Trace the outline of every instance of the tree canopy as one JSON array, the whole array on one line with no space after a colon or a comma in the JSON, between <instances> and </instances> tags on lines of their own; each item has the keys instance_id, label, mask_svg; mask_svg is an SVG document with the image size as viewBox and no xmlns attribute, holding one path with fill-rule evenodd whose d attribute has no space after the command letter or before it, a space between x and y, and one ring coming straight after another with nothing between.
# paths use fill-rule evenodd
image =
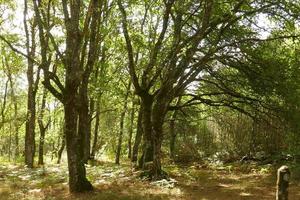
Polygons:
<instances>
[{"instance_id":1,"label":"tree canopy","mask_svg":"<svg viewBox=\"0 0 300 200\"><path fill-rule=\"evenodd\" d=\"M245 156L254 158L259 152L269 156L283 152L299 156L300 143L299 110L300 95L299 28L300 1L286 0L204 0L198 1L154 0L101 0L26 0L22 1L0 1L0 33L1 59L0 66L1 88L0 155L16 161L21 160L30 168L36 167L35 158L38 152L38 164L43 165L47 160L43 157L57 157L57 163L68 162L70 192L82 192L94 189L87 177L86 166L90 161L105 158L113 159L117 165L127 159L150 180L159 180L169 177L164 168L167 158L174 162L199 160L216 155L231 155L231 159L238 160ZM67 157L64 161L64 147Z\"/></svg>"}]
</instances>

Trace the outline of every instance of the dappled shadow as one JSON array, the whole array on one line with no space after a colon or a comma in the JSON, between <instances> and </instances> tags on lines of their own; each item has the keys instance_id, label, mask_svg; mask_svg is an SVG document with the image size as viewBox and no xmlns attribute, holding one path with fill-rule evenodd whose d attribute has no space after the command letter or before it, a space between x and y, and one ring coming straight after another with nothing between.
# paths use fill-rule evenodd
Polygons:
<instances>
[{"instance_id":1,"label":"dappled shadow","mask_svg":"<svg viewBox=\"0 0 300 200\"><path fill-rule=\"evenodd\" d=\"M88 177L96 189L92 192L76 195L68 193L67 174L67 165L49 165L43 168L28 169L21 166L7 165L0 166L0 200L15 200L31 199L36 200L49 199L58 200L62 199L95 200L181 200L218 200L253 199L263 199L270 200L275 198L275 189L276 177L274 172L263 173L255 171L243 172L229 168L213 169L209 168L181 167L174 165L167 166L166 169L172 178L176 180L173 184L155 184L139 178L139 172L133 171L129 164L118 166L111 163L101 163L101 165L87 166ZM291 182L290 193L290 200L300 200L299 182Z\"/></svg>"},{"instance_id":2,"label":"dappled shadow","mask_svg":"<svg viewBox=\"0 0 300 200\"><path fill-rule=\"evenodd\" d=\"M185 199L190 200L220 200L253 199L274 200L275 198L276 186L276 175L273 173L243 173L235 171L221 170L213 170L193 169L187 168L182 171L182 173L179 177L177 173L173 174L178 181L178 186L181 190ZM290 192L290 200L300 200L299 184L292 182L289 190ZM194 177L189 179L188 177Z\"/></svg>"},{"instance_id":3,"label":"dappled shadow","mask_svg":"<svg viewBox=\"0 0 300 200\"><path fill-rule=\"evenodd\" d=\"M175 199L169 189L162 188L152 185L148 181L144 181L137 178L138 173L132 171L130 165L117 166L110 163L107 163L100 166L87 166L88 177L96 188L94 192L72 195L68 192L67 175L67 167L64 165L48 165L47 167L43 168L28 169L21 166L7 166L0 168L0 177L3 177L0 181L0 200L11 200L32 199L36 200L49 199L90 199L88 200L96 199L123 200L145 199L154 200Z\"/></svg>"}]
</instances>

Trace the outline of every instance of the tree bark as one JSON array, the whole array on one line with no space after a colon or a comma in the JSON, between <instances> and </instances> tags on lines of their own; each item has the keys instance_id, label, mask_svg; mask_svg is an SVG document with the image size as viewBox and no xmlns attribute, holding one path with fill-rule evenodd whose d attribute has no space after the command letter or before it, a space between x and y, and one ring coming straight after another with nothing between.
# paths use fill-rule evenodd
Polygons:
<instances>
[{"instance_id":1,"label":"tree bark","mask_svg":"<svg viewBox=\"0 0 300 200\"><path fill-rule=\"evenodd\" d=\"M152 128L152 121L151 117L152 113L153 97L150 95L146 95L142 97L142 101L141 101L143 109L142 110L142 117L143 137L143 147L142 154L139 160L139 168L145 169L146 167L146 163L154 161L153 160L153 147Z\"/></svg>"},{"instance_id":2,"label":"tree bark","mask_svg":"<svg viewBox=\"0 0 300 200\"><path fill-rule=\"evenodd\" d=\"M32 92L33 92L31 87L30 85L28 91L27 118L26 124L25 141L25 165L26 163L27 167L32 168L34 163L35 147L35 120L36 116L35 111L36 113L35 103L35 99L34 101L35 95L34 96Z\"/></svg>"},{"instance_id":3,"label":"tree bark","mask_svg":"<svg viewBox=\"0 0 300 200\"><path fill-rule=\"evenodd\" d=\"M135 138L134 144L133 146L132 153L131 162L136 163L138 158L138 154L139 148L142 138L143 132L142 122L142 118L143 110L142 112L142 107L140 104L139 113L138 111L137 128Z\"/></svg>"},{"instance_id":4,"label":"tree bark","mask_svg":"<svg viewBox=\"0 0 300 200\"><path fill-rule=\"evenodd\" d=\"M134 100L132 100L132 105L130 119L130 124L128 132L128 158L131 159L132 153L132 139L133 129L134 121L135 107Z\"/></svg>"},{"instance_id":5,"label":"tree bark","mask_svg":"<svg viewBox=\"0 0 300 200\"><path fill-rule=\"evenodd\" d=\"M162 91L162 93L155 99L155 102L153 106L152 116L153 136L153 166L151 170L152 179L157 180L155 179L160 179L165 177L165 173L162 171L161 164L161 149L163 138L163 127L164 121L167 111L168 106L169 104L167 96L165 96Z\"/></svg>"},{"instance_id":6,"label":"tree bark","mask_svg":"<svg viewBox=\"0 0 300 200\"><path fill-rule=\"evenodd\" d=\"M91 0L89 7L91 15L87 14L85 23L89 23L90 20L90 26L86 26L82 29L89 36L87 40L83 40L82 45L80 63L79 68L83 72L79 90L80 105L79 110L79 134L82 139L82 144L83 148L81 153L85 164L90 159L91 127L92 115L90 112L89 93L88 89L90 76L94 68L94 66L97 60L99 55L100 43L100 29L99 31L101 16L101 12L99 8L103 5L104 1L95 0ZM87 56L86 63L84 61L84 56ZM87 49L87 45L89 45L88 51Z\"/></svg>"},{"instance_id":7,"label":"tree bark","mask_svg":"<svg viewBox=\"0 0 300 200\"><path fill-rule=\"evenodd\" d=\"M80 87L82 76L84 72L81 67L81 56L83 37L82 39L82 34L79 28L81 5L82 1L78 0L72 1L69 6L68 2L64 0L63 2L65 22L67 36L66 39L66 47L65 66L66 70L65 75L64 105L65 131L68 162L69 178L69 188L70 192L78 192L89 191L93 189L91 183L87 180L85 167L82 153L84 148L83 143L84 140L78 129L79 124L78 123L80 116L80 110L82 103L78 90ZM68 8L71 10L72 15L69 15Z\"/></svg>"},{"instance_id":8,"label":"tree bark","mask_svg":"<svg viewBox=\"0 0 300 200\"><path fill-rule=\"evenodd\" d=\"M160 96L153 99L153 96L145 96L142 98L143 108L143 127L144 139L143 152L142 156L139 161L139 167L149 172L149 178L155 180L165 178L165 174L161 167L161 149L163 138L163 129L164 119L166 115L167 111L168 100L167 97L162 94Z\"/></svg>"},{"instance_id":9,"label":"tree bark","mask_svg":"<svg viewBox=\"0 0 300 200\"><path fill-rule=\"evenodd\" d=\"M175 156L175 146L176 138L177 134L175 128L175 123L177 116L178 110L175 110L172 115L170 121L170 143L169 148L170 148L169 152L170 160L171 158L174 162ZM179 96L177 103L176 102L176 106L179 106L181 99Z\"/></svg>"},{"instance_id":10,"label":"tree bark","mask_svg":"<svg viewBox=\"0 0 300 200\"><path fill-rule=\"evenodd\" d=\"M69 178L69 188L71 192L80 192L92 190L93 188L91 184L86 177L86 172L82 155L82 150L83 148L82 143L82 139L79 134L77 134L78 117L78 113L76 107L77 106L75 97L77 92L72 86L74 84L68 85L71 83L68 81L66 81L67 88L71 88L66 92L66 101L64 105L65 123L65 130L66 142L68 162Z\"/></svg>"},{"instance_id":11,"label":"tree bark","mask_svg":"<svg viewBox=\"0 0 300 200\"><path fill-rule=\"evenodd\" d=\"M44 152L44 147L45 137L46 131L50 123L50 120L45 126L43 121L44 117L44 114L46 106L46 89L44 89L43 93L40 113L38 118L38 122L40 133L39 148L38 163L39 165L43 165L44 163L44 156L43 158Z\"/></svg>"},{"instance_id":12,"label":"tree bark","mask_svg":"<svg viewBox=\"0 0 300 200\"><path fill-rule=\"evenodd\" d=\"M86 163L87 163L90 158L90 149L91 129L91 119L89 111L89 107L88 90L88 78L85 78L82 83L79 92L80 97L79 124L79 129L78 129L80 137L82 138L82 144L83 148L81 153L85 164Z\"/></svg>"},{"instance_id":13,"label":"tree bark","mask_svg":"<svg viewBox=\"0 0 300 200\"><path fill-rule=\"evenodd\" d=\"M7 103L8 87L9 80L7 80L5 84L4 94L1 110L1 119L2 121L0 129L3 128L4 130L5 126L4 128L5 120L6 120L5 117L5 112Z\"/></svg>"},{"instance_id":14,"label":"tree bark","mask_svg":"<svg viewBox=\"0 0 300 200\"><path fill-rule=\"evenodd\" d=\"M27 115L26 119L25 140L25 163L27 167L32 168L34 163L35 149L35 130L36 108L36 97L38 78L34 81L34 64L32 60L31 59L27 59L27 78L28 82L27 105ZM27 0L25 0L24 3L25 7L24 12L24 23L26 38L26 45L27 55L32 58L34 57L36 48L35 41L35 19L31 28L30 33L27 24ZM30 43L31 40L31 45Z\"/></svg>"},{"instance_id":15,"label":"tree bark","mask_svg":"<svg viewBox=\"0 0 300 200\"><path fill-rule=\"evenodd\" d=\"M62 141L60 142L62 142L60 147L57 153L57 164L60 164L61 163L61 159L63 151L64 151L66 142L65 141L65 136L62 136Z\"/></svg>"},{"instance_id":16,"label":"tree bark","mask_svg":"<svg viewBox=\"0 0 300 200\"><path fill-rule=\"evenodd\" d=\"M98 98L96 105L96 112L95 121L94 136L92 148L91 157L92 160L95 160L96 151L97 151L98 135L100 123L100 103Z\"/></svg>"},{"instance_id":17,"label":"tree bark","mask_svg":"<svg viewBox=\"0 0 300 200\"><path fill-rule=\"evenodd\" d=\"M50 51L48 34L43 33L45 27L51 19L44 21L41 13L43 9L39 9L41 2L33 1L35 10L36 18L38 23L42 62L40 67L44 70L44 85L55 97L61 101L64 107L64 116L65 126L64 133L66 140L66 145L68 161L69 181L69 188L70 192L81 192L88 191L93 189L91 183L87 180L83 154L85 141L85 130L86 124L83 120L83 115L87 114L86 107L87 87L89 76L97 58L99 46L101 42L101 38L99 34L99 28L103 1L95 0L89 1L88 11L86 15L82 15L84 8L84 2L80 0L66 1L68 0L61 0L66 37L65 42L65 51L63 54L56 48L57 57L60 58L65 70L65 76L64 85L56 75L54 70L50 72L49 68L51 61L51 55ZM48 8L48 17L51 16Z\"/></svg>"}]
</instances>

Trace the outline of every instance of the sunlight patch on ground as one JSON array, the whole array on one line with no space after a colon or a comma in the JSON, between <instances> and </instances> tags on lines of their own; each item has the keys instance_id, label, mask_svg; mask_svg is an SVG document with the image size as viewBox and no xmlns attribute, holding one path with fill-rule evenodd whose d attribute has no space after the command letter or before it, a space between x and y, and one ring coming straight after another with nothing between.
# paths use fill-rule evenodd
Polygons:
<instances>
[{"instance_id":1,"label":"sunlight patch on ground","mask_svg":"<svg viewBox=\"0 0 300 200\"><path fill-rule=\"evenodd\" d=\"M176 183L178 182L174 179L170 178L169 180L164 179L157 181L152 182L149 184L165 188L174 188Z\"/></svg>"},{"instance_id":2,"label":"sunlight patch on ground","mask_svg":"<svg viewBox=\"0 0 300 200\"><path fill-rule=\"evenodd\" d=\"M232 184L225 184L219 183L218 186L221 187L225 188L229 188L233 186Z\"/></svg>"},{"instance_id":3,"label":"sunlight patch on ground","mask_svg":"<svg viewBox=\"0 0 300 200\"><path fill-rule=\"evenodd\" d=\"M68 179L67 166L54 164L44 166L39 168L29 169L22 166L4 165L0 166L0 200L43 200L47 199L56 200L87 200L100 200L98 199L116 200L212 200L216 199L229 200L238 198L274 200L275 188L274 175L270 174L259 174L253 171L246 173L233 170L230 173L226 168L220 170L172 166L166 169L172 178L153 182L146 181L139 178L141 172L132 170L130 163L118 166L111 163L98 163L98 165L87 165L87 172L88 178L95 187L95 192L78 195L71 195L68 191ZM290 188L291 200L296 200L300 199L299 185L292 183Z\"/></svg>"},{"instance_id":4,"label":"sunlight patch on ground","mask_svg":"<svg viewBox=\"0 0 300 200\"><path fill-rule=\"evenodd\" d=\"M250 193L243 192L239 194L241 195L239 196L252 196L252 194Z\"/></svg>"}]
</instances>

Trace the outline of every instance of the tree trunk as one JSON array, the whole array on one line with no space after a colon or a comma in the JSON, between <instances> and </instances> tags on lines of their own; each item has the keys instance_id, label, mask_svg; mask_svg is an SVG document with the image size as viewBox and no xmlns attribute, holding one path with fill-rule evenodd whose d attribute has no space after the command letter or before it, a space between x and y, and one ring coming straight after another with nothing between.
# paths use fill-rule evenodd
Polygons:
<instances>
[{"instance_id":1,"label":"tree trunk","mask_svg":"<svg viewBox=\"0 0 300 200\"><path fill-rule=\"evenodd\" d=\"M170 151L170 159L174 160L175 158L175 151L174 153L175 147L176 134L175 129L175 120L176 119L172 118L170 120L170 147L169 145Z\"/></svg>"},{"instance_id":2,"label":"tree trunk","mask_svg":"<svg viewBox=\"0 0 300 200\"><path fill-rule=\"evenodd\" d=\"M90 149L91 129L91 125L90 121L91 121L90 117L89 108L88 89L88 78L85 78L82 82L79 92L80 98L80 100L79 121L79 129L78 129L80 137L83 138L82 143L83 148L81 153L85 164L86 163L87 163L90 158Z\"/></svg>"},{"instance_id":3,"label":"tree trunk","mask_svg":"<svg viewBox=\"0 0 300 200\"><path fill-rule=\"evenodd\" d=\"M176 110L175 110L172 115L170 121L170 142L169 149L170 147L169 153L170 159L174 160L175 158L175 147L176 137L177 135L175 129L175 123L177 116L178 111ZM176 106L179 106L181 99L179 96L177 103L176 102Z\"/></svg>"},{"instance_id":4,"label":"tree trunk","mask_svg":"<svg viewBox=\"0 0 300 200\"><path fill-rule=\"evenodd\" d=\"M127 109L128 102L128 98L130 91L131 83L129 80L129 83L126 89L127 90L125 95L123 109L120 118L120 128L118 140L118 144L116 153L116 157L115 162L116 164L120 164L120 159L122 143L124 130L124 126L125 116Z\"/></svg>"},{"instance_id":5,"label":"tree trunk","mask_svg":"<svg viewBox=\"0 0 300 200\"><path fill-rule=\"evenodd\" d=\"M60 147L57 153L57 164L60 164L63 151L64 151L66 142L65 141L65 136L62 136L62 142Z\"/></svg>"},{"instance_id":6,"label":"tree trunk","mask_svg":"<svg viewBox=\"0 0 300 200\"><path fill-rule=\"evenodd\" d=\"M95 160L96 151L97 151L98 135L100 123L100 104L99 99L97 100L96 109L95 124L94 133L94 137L92 149L91 155L91 159Z\"/></svg>"},{"instance_id":7,"label":"tree trunk","mask_svg":"<svg viewBox=\"0 0 300 200\"><path fill-rule=\"evenodd\" d=\"M8 153L9 163L11 160L12 151L11 153L12 140L12 124L10 121L9 130L9 134L8 149Z\"/></svg>"},{"instance_id":8,"label":"tree trunk","mask_svg":"<svg viewBox=\"0 0 300 200\"><path fill-rule=\"evenodd\" d=\"M143 147L142 154L139 160L139 168L146 169L146 163L152 162L153 160L153 147L152 128L152 121L151 119L152 111L153 97L149 95L144 95L146 96L142 97L142 108L143 106L142 113L142 119L143 135Z\"/></svg>"},{"instance_id":9,"label":"tree trunk","mask_svg":"<svg viewBox=\"0 0 300 200\"><path fill-rule=\"evenodd\" d=\"M25 163L27 167L32 168L34 163L35 149L35 130L36 108L36 100L35 102L38 79L35 82L34 77L34 64L32 60L31 59L27 59L27 65L28 63L27 70L28 89L27 96L27 115L26 119L25 140ZM31 39L30 37L29 30L27 24L27 0L25 0L24 5L25 3L24 16L24 23L26 38L26 45L27 55L32 58L34 57L35 53L36 46L35 41L35 24L32 25L30 33L31 33ZM31 40L31 45L30 43Z\"/></svg>"},{"instance_id":10,"label":"tree trunk","mask_svg":"<svg viewBox=\"0 0 300 200\"><path fill-rule=\"evenodd\" d=\"M86 177L86 170L84 165L84 161L82 155L82 150L83 148L82 143L82 139L78 133L77 135L77 127L78 113L76 109L76 101L75 99L76 95L76 91L71 89L66 92L68 97L64 105L65 119L65 129L66 143L68 159L69 181L69 186L70 192L80 192L92 190L93 188L91 184Z\"/></svg>"},{"instance_id":11,"label":"tree trunk","mask_svg":"<svg viewBox=\"0 0 300 200\"><path fill-rule=\"evenodd\" d=\"M153 137L154 142L153 149L153 163L151 171L151 175L153 180L164 178L164 174L161 167L161 155L162 137L162 124L154 124L154 130Z\"/></svg>"},{"instance_id":12,"label":"tree trunk","mask_svg":"<svg viewBox=\"0 0 300 200\"><path fill-rule=\"evenodd\" d=\"M154 140L155 141L153 155L153 166L151 171L152 173L151 175L153 180L157 180L165 177L163 170L162 172L161 163L161 151L162 141L161 137L156 136Z\"/></svg>"},{"instance_id":13,"label":"tree trunk","mask_svg":"<svg viewBox=\"0 0 300 200\"><path fill-rule=\"evenodd\" d=\"M35 95L33 95L33 92L31 84L29 84L28 95L27 114L26 128L25 137L25 165L26 163L27 167L31 168L33 167L35 151L35 121L36 115Z\"/></svg>"},{"instance_id":14,"label":"tree trunk","mask_svg":"<svg viewBox=\"0 0 300 200\"><path fill-rule=\"evenodd\" d=\"M5 127L4 127L6 119L5 118L5 113L7 102L8 84L9 80L7 80L5 85L4 94L2 105L1 110L1 120L2 120L1 124L0 129L3 128L4 131L5 129Z\"/></svg>"},{"instance_id":15,"label":"tree trunk","mask_svg":"<svg viewBox=\"0 0 300 200\"><path fill-rule=\"evenodd\" d=\"M155 96L155 102L153 102L153 98L149 94L149 96L142 96L143 112L143 127L144 139L143 154L139 161L139 165L143 170L147 170L149 173L149 178L154 180L164 178L166 174L162 171L161 164L161 147L163 139L163 127L164 119L166 115L167 111L167 104L168 106L167 99L163 95L159 98Z\"/></svg>"},{"instance_id":16,"label":"tree trunk","mask_svg":"<svg viewBox=\"0 0 300 200\"><path fill-rule=\"evenodd\" d=\"M132 100L132 106L130 118L130 124L128 132L128 158L131 159L132 153L132 139L133 129L134 121L135 107L134 100Z\"/></svg>"},{"instance_id":17,"label":"tree trunk","mask_svg":"<svg viewBox=\"0 0 300 200\"><path fill-rule=\"evenodd\" d=\"M38 165L43 165L44 163L43 155L44 153L44 145L45 135L46 129L42 127L40 127L40 135L39 148L38 163Z\"/></svg>"},{"instance_id":18,"label":"tree trunk","mask_svg":"<svg viewBox=\"0 0 300 200\"><path fill-rule=\"evenodd\" d=\"M78 92L81 83L83 71L81 69L81 64L80 55L82 43L82 36L79 29L80 11L81 2L77 0L70 3L70 8L72 11L71 19L68 19L69 15L66 10L64 10L66 30L67 34L66 41L65 66L66 70L65 75L65 87L63 105L64 103L64 110L65 132L69 177L69 188L70 192L81 192L93 190L91 183L87 180L85 167L82 153L84 148L83 143L84 140L78 129L79 125L78 123L80 115L82 102ZM67 1L63 1L63 3L67 6Z\"/></svg>"},{"instance_id":19,"label":"tree trunk","mask_svg":"<svg viewBox=\"0 0 300 200\"><path fill-rule=\"evenodd\" d=\"M152 116L152 122L153 130L152 128L153 134L152 132L153 142L153 163L151 171L152 179L156 180L157 179L165 178L165 174L162 170L161 165L161 149L163 138L163 127L164 121L167 111L167 106L169 105L167 102L167 98L165 98L162 94L161 98L157 98L153 107Z\"/></svg>"},{"instance_id":20,"label":"tree trunk","mask_svg":"<svg viewBox=\"0 0 300 200\"><path fill-rule=\"evenodd\" d=\"M142 106L140 106L138 116L137 123L137 127L135 139L133 147L132 152L131 162L136 163L137 161L138 156L139 146L141 142L143 133L142 120Z\"/></svg>"},{"instance_id":21,"label":"tree trunk","mask_svg":"<svg viewBox=\"0 0 300 200\"><path fill-rule=\"evenodd\" d=\"M5 70L9 80L11 97L13 102L14 112L13 122L14 130L14 140L15 144L14 157L15 162L16 160L19 155L19 133L18 116L18 104L17 99L15 94L15 90L14 86L13 77L8 61L8 59L9 58L5 57L5 64L6 68ZM5 92L7 92L6 89Z\"/></svg>"},{"instance_id":22,"label":"tree trunk","mask_svg":"<svg viewBox=\"0 0 300 200\"><path fill-rule=\"evenodd\" d=\"M39 148L38 163L39 165L43 165L44 163L43 154L44 156L44 148L45 134L48 127L50 123L49 121L47 125L44 125L43 118L44 118L44 114L46 105L46 89L44 89L43 94L40 113L38 120L38 122L40 133Z\"/></svg>"},{"instance_id":23,"label":"tree trunk","mask_svg":"<svg viewBox=\"0 0 300 200\"><path fill-rule=\"evenodd\" d=\"M65 77L64 84L60 81L55 72L49 70L49 66L52 60L49 45L49 39L44 32L44 27L50 20L43 22L43 18L39 8L40 4L33 0L36 17L38 24L42 58L41 67L44 72L44 86L58 99L63 103L64 109L64 120L65 124L64 133L66 140L66 145L68 161L69 181L69 186L70 192L81 192L88 191L93 189L91 183L87 180L83 154L84 150L86 128L88 123L83 122L83 116L85 116L88 111L85 106L89 104L86 100L87 94L87 87L89 76L98 57L98 51L101 40L99 33L99 28L101 16L102 4L99 4L99 0L94 0L90 1L88 11L86 15L82 14L84 10L84 2L80 0L71 0L73 1L61 0L66 37L65 38L65 50L62 56L59 51L58 56L63 63L65 70ZM89 121L86 117L84 120Z\"/></svg>"}]
</instances>

